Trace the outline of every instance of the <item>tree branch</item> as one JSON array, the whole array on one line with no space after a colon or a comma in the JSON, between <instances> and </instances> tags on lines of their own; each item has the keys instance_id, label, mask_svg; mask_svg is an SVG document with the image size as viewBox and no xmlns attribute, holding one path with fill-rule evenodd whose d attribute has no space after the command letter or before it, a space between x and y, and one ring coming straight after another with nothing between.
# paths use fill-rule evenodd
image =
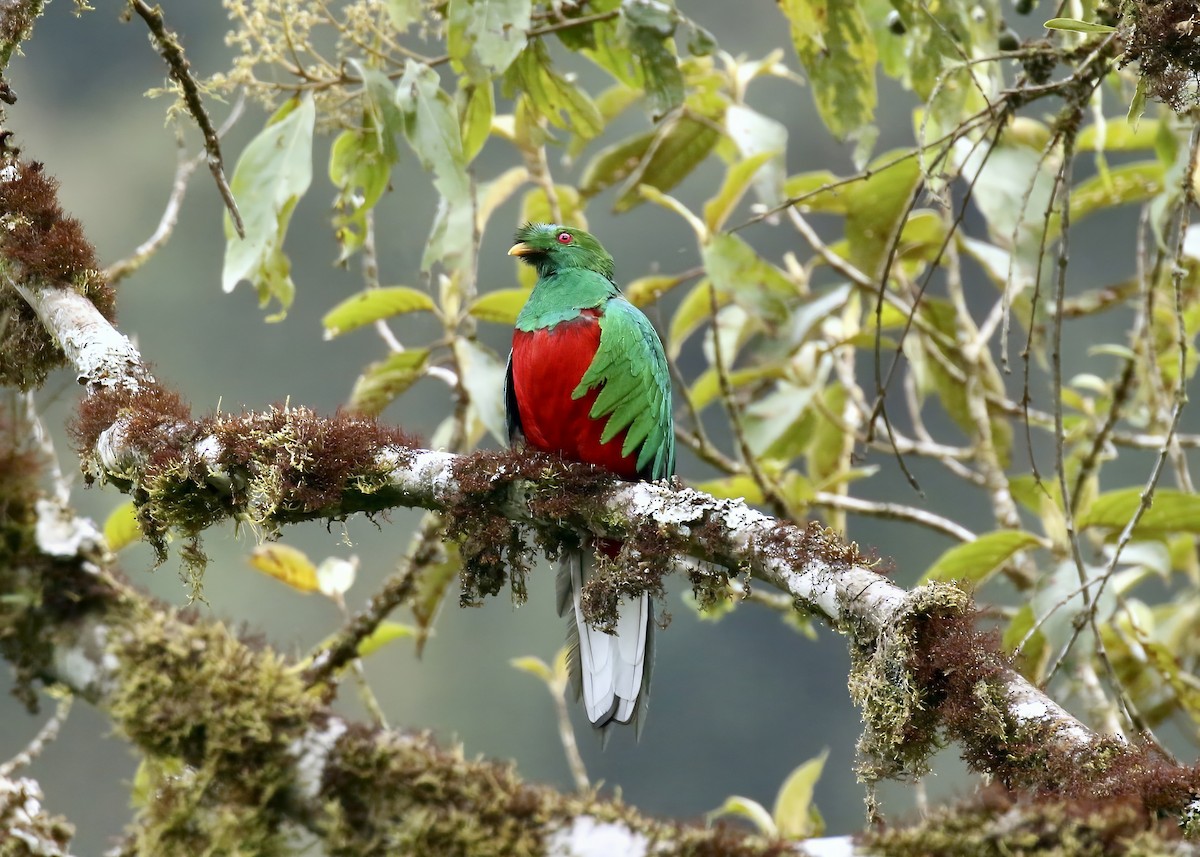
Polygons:
<instances>
[{"instance_id":1,"label":"tree branch","mask_svg":"<svg viewBox=\"0 0 1200 857\"><path fill-rule=\"evenodd\" d=\"M969 599L954 587L936 585L905 592L867 566L856 551L817 526L798 527L777 521L740 501L720 500L698 491L655 484L613 482L585 469L519 453L464 456L406 446L383 434L371 435L353 455L343 455L342 490L315 506L304 490L316 476L294 462L327 463L329 438L344 428L345 416L323 419L302 408L192 421L173 413L157 413L142 366L129 361L128 343L114 331L95 340L110 343L121 360L92 357L77 364L82 378L95 366L124 365L131 371L119 395L97 387L85 404L83 421L111 418L83 428L91 444L84 452L89 475L135 493L142 507L141 519L191 535L228 516L254 520L268 531L294 521L343 516L403 505L437 510L451 517L488 515L535 527L550 542L565 526L645 547L684 553L734 571L743 571L788 593L798 608L825 618L850 639L856 665L851 688L864 711L868 777L918 771L934 748L932 736L915 746L908 727L928 703L929 690L913 671L915 659L936 674L960 669L971 656L979 662L973 704L990 718L973 737L963 731L959 738L989 745L990 750L975 753L995 776L1020 780L1029 774L997 748L1021 749L1035 742L1040 752L1054 751L1071 762L1058 773L1114 749L988 651L954 651L942 667L928 619L970 618ZM63 291L26 288L23 292L60 342L73 340L77 324L106 325L82 298ZM238 449L258 443L267 422L291 464L239 454ZM724 591L724 574L693 574L694 587ZM206 515L199 518L196 506L172 507L166 498L193 498L202 485ZM170 467L156 469L149 461L177 452ZM234 485L260 486L239 492ZM269 497L262 486L277 486Z\"/></svg>"}]
</instances>

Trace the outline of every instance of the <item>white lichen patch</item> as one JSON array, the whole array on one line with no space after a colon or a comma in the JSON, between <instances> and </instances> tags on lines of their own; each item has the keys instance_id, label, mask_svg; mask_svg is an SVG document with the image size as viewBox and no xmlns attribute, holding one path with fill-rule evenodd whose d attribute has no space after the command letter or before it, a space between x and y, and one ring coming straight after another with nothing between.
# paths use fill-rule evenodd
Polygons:
<instances>
[{"instance_id":1,"label":"white lichen patch","mask_svg":"<svg viewBox=\"0 0 1200 857\"><path fill-rule=\"evenodd\" d=\"M337 742L347 731L347 724L339 718L331 718L323 729L310 730L290 745L289 752L296 760L296 784L306 800L315 800L319 795L327 761L330 753Z\"/></svg>"},{"instance_id":2,"label":"white lichen patch","mask_svg":"<svg viewBox=\"0 0 1200 857\"><path fill-rule=\"evenodd\" d=\"M83 554L91 554L101 549L104 542L102 534L91 520L74 515L71 511L48 499L39 499L36 504L37 516L35 536L39 549L47 555L63 558L71 558Z\"/></svg>"},{"instance_id":3,"label":"white lichen patch","mask_svg":"<svg viewBox=\"0 0 1200 857\"><path fill-rule=\"evenodd\" d=\"M645 857L649 852L649 841L644 835L635 832L624 825L608 822L599 822L590 816L578 816L569 826L554 831L547 840L546 851L548 857Z\"/></svg>"}]
</instances>

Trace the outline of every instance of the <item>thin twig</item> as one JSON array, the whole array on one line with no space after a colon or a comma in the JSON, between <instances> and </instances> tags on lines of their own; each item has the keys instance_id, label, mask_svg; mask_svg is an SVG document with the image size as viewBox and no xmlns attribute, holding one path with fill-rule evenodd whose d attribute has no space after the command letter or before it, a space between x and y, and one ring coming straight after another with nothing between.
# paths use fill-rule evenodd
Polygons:
<instances>
[{"instance_id":1,"label":"thin twig","mask_svg":"<svg viewBox=\"0 0 1200 857\"><path fill-rule=\"evenodd\" d=\"M143 0L130 0L131 6L146 23L152 34L160 52L168 66L171 78L180 86L187 108L203 134L208 164L221 196L230 215L237 235L241 238L245 238L245 228L235 199L225 177L219 137L202 103L197 82L190 72L190 67L177 36L165 27L164 17L159 7L152 8Z\"/></svg>"}]
</instances>

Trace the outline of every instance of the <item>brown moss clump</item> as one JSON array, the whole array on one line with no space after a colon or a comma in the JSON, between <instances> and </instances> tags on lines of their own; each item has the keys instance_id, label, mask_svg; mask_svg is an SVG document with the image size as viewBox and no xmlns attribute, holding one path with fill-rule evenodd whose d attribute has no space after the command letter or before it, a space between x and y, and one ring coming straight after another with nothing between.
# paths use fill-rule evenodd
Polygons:
<instances>
[{"instance_id":1,"label":"brown moss clump","mask_svg":"<svg viewBox=\"0 0 1200 857\"><path fill-rule=\"evenodd\" d=\"M88 298L107 319L112 320L115 313L115 295L101 272L92 245L88 241L78 220L66 215L57 201L57 182L36 162L24 162L10 156L0 159L0 269L18 281L37 287L71 288ZM19 293L6 286L0 288L0 382L26 389L40 385L50 371L63 363L63 355Z\"/></svg>"},{"instance_id":2,"label":"brown moss clump","mask_svg":"<svg viewBox=\"0 0 1200 857\"><path fill-rule=\"evenodd\" d=\"M1200 766L1181 766L1163 757L1148 746L1135 746L1111 737L1096 738L1086 747L1062 736L1053 720L1017 720L1012 717L1006 678L1008 662L1000 650L996 633L981 630L974 610L926 614L915 621L908 665L912 682L920 691L919 706L905 725L905 740L919 745L940 735L960 743L964 759L973 769L990 774L1002 787L1045 799L1129 813L1143 829L1161 815L1177 816L1200 792Z\"/></svg>"},{"instance_id":3,"label":"brown moss clump","mask_svg":"<svg viewBox=\"0 0 1200 857\"><path fill-rule=\"evenodd\" d=\"M90 480L98 477L113 481L131 491L143 533L161 561L165 560L168 534L173 532L186 538L181 555L195 588L205 561L198 540L204 530L229 516L248 521L271 535L283 524L322 517L334 520L358 511L373 512L390 507L396 498L388 490L391 467L385 451L393 455L414 447L417 441L400 430L379 424L376 420L340 412L331 417L320 417L309 409L276 405L266 411L191 419L188 406L173 392L151 384L134 391L111 389L97 391L85 399L70 430ZM96 447L104 431L118 425L122 461L100 463Z\"/></svg>"},{"instance_id":4,"label":"brown moss clump","mask_svg":"<svg viewBox=\"0 0 1200 857\"><path fill-rule=\"evenodd\" d=\"M1124 63L1137 62L1148 93L1182 114L1200 102L1200 14L1194 0L1138 0L1128 4L1128 15L1132 25L1126 35Z\"/></svg>"}]
</instances>

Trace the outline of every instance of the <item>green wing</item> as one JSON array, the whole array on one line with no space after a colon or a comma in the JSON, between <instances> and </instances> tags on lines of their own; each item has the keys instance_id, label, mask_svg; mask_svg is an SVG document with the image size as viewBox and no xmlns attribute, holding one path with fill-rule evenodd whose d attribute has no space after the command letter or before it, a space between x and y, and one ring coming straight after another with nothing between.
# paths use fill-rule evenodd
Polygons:
<instances>
[{"instance_id":1,"label":"green wing","mask_svg":"<svg viewBox=\"0 0 1200 857\"><path fill-rule=\"evenodd\" d=\"M648 317L621 296L608 300L600 319L601 337L595 357L572 395L576 400L595 387L602 387L589 413L592 419L608 418L600 442L607 442L628 427L622 450L623 457L629 455L640 446L636 462L638 472L644 479L657 480L674 474L674 440L670 377L662 344Z\"/></svg>"}]
</instances>

